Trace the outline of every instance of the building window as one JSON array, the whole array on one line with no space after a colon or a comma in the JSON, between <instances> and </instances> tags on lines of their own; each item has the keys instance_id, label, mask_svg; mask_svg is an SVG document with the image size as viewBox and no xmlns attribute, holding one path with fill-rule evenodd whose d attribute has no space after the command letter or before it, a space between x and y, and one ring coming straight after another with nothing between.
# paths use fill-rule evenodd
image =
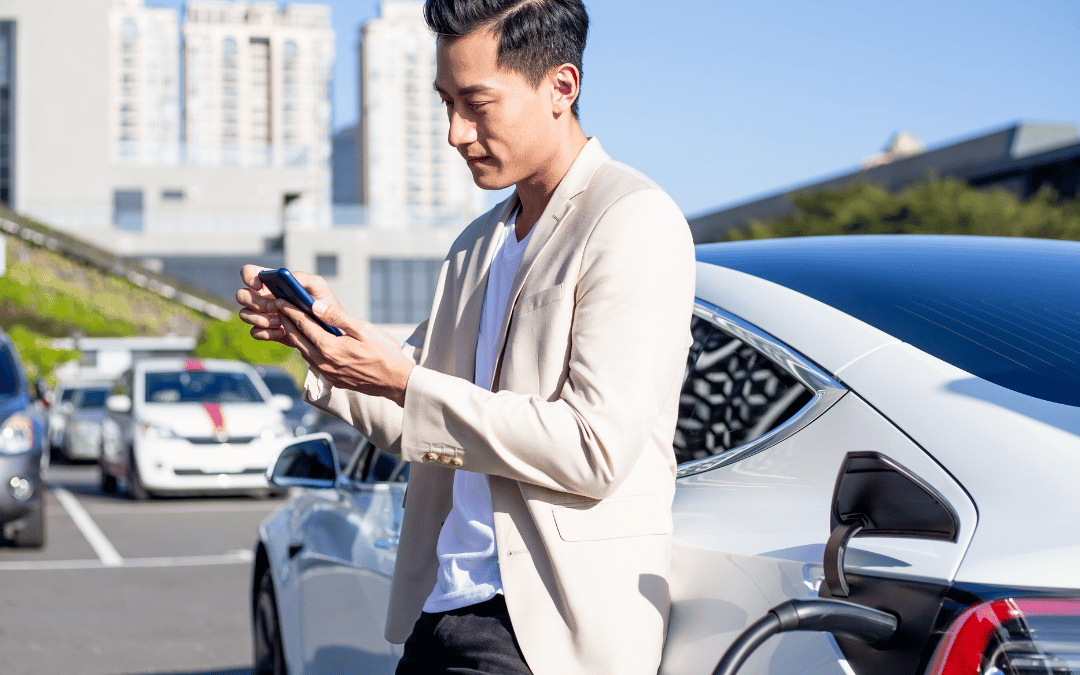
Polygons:
<instances>
[{"instance_id":1,"label":"building window","mask_svg":"<svg viewBox=\"0 0 1080 675\"><path fill-rule=\"evenodd\" d=\"M338 274L338 258L336 254L321 254L316 256L316 274L325 277L336 277Z\"/></svg>"},{"instance_id":2,"label":"building window","mask_svg":"<svg viewBox=\"0 0 1080 675\"><path fill-rule=\"evenodd\" d=\"M143 227L143 194L141 190L114 190L114 200L113 223L117 229L132 231L141 231Z\"/></svg>"},{"instance_id":3,"label":"building window","mask_svg":"<svg viewBox=\"0 0 1080 675\"><path fill-rule=\"evenodd\" d=\"M164 188L161 193L161 197L162 201L182 201L185 196L184 190L179 188Z\"/></svg>"},{"instance_id":4,"label":"building window","mask_svg":"<svg viewBox=\"0 0 1080 675\"><path fill-rule=\"evenodd\" d=\"M135 22L129 19L122 22L121 33L123 43L128 44L132 43L137 36L137 27Z\"/></svg>"},{"instance_id":5,"label":"building window","mask_svg":"<svg viewBox=\"0 0 1080 675\"><path fill-rule=\"evenodd\" d=\"M431 304L442 261L435 259L370 259L369 318L373 323L390 324L414 324L425 320L430 312Z\"/></svg>"}]
</instances>

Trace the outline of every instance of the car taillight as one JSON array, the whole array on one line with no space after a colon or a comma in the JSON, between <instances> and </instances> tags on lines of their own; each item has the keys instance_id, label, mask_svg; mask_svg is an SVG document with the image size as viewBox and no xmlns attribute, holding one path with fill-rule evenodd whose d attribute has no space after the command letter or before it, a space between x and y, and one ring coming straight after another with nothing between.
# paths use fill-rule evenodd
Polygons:
<instances>
[{"instance_id":1,"label":"car taillight","mask_svg":"<svg viewBox=\"0 0 1080 675\"><path fill-rule=\"evenodd\" d=\"M975 605L962 612L952 623L941 639L929 670L929 675L1074 675L1080 675L1080 599L1052 598L1003 598Z\"/></svg>"}]
</instances>

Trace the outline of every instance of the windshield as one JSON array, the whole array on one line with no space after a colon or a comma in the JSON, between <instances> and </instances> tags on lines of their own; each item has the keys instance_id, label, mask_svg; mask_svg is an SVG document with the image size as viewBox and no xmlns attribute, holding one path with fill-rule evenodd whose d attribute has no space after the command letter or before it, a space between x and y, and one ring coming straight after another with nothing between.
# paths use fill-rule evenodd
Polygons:
<instances>
[{"instance_id":1,"label":"windshield","mask_svg":"<svg viewBox=\"0 0 1080 675\"><path fill-rule=\"evenodd\" d=\"M109 393L109 389L91 389L83 392L78 406L83 409L100 409L105 408Z\"/></svg>"},{"instance_id":2,"label":"windshield","mask_svg":"<svg viewBox=\"0 0 1080 675\"><path fill-rule=\"evenodd\" d=\"M238 372L186 371L175 372L147 372L145 379L145 401L149 403L232 403L241 402L260 403L264 402L254 384L246 374Z\"/></svg>"}]
</instances>

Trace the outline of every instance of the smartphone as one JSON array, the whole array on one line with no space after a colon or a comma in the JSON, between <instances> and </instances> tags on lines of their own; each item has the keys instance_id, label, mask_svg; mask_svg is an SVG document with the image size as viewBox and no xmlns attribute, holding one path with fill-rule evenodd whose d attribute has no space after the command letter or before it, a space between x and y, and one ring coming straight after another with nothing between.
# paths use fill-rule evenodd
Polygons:
<instances>
[{"instance_id":1,"label":"smartphone","mask_svg":"<svg viewBox=\"0 0 1080 675\"><path fill-rule=\"evenodd\" d=\"M327 331L336 336L342 336L343 332L337 328L328 324L316 316L311 309L314 299L286 268L262 271L258 275L263 285L269 289L275 298L288 301L302 311Z\"/></svg>"}]
</instances>

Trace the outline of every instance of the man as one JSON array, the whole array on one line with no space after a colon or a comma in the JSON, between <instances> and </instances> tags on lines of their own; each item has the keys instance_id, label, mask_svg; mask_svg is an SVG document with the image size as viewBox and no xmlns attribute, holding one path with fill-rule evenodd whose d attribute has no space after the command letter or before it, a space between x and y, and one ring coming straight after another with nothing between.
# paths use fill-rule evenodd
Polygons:
<instances>
[{"instance_id":1,"label":"man","mask_svg":"<svg viewBox=\"0 0 1080 675\"><path fill-rule=\"evenodd\" d=\"M245 266L239 300L254 337L295 345L312 367L306 384L308 400L354 425L378 446L412 463L386 627L387 640L406 643L397 673L534 673L538 675L656 674L669 606L668 581L675 462L672 447L693 297L693 249L687 224L673 201L648 178L610 159L581 129L576 112L588 18L580 0L426 0L425 17L438 38L436 88L446 105L450 122L449 141L464 156L478 185L491 190L516 185L515 194L464 229L444 261L430 316L401 349L382 331L345 313L321 277L296 274L316 299L315 313L347 334L334 338L287 303L275 303L257 281L257 267Z\"/></svg>"}]
</instances>

